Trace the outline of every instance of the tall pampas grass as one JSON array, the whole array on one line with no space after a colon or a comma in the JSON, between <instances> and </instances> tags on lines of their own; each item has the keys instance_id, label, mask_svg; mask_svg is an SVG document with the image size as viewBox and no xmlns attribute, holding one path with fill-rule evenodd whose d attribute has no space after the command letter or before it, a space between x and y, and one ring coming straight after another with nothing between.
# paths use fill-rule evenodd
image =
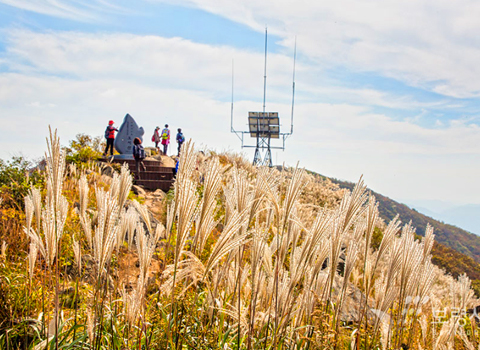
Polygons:
<instances>
[{"instance_id":1,"label":"tall pampas grass","mask_svg":"<svg viewBox=\"0 0 480 350\"><path fill-rule=\"evenodd\" d=\"M217 222L214 218L214 213L217 203L217 196L221 188L220 164L217 158L214 158L208 162L208 168L209 170L205 178L203 195L199 207L199 214L195 222L196 229L192 244L192 250L199 255L202 253L207 239L210 234L216 226Z\"/></svg>"},{"instance_id":2,"label":"tall pampas grass","mask_svg":"<svg viewBox=\"0 0 480 350\"><path fill-rule=\"evenodd\" d=\"M117 235L118 226L116 224L119 212L116 198L112 198L111 194L102 190L97 188L96 190L98 211L98 222L95 229L95 234L93 240L93 247L94 257L97 264L97 272L98 278L106 272L105 267L110 262L112 253L115 246L115 242Z\"/></svg>"},{"instance_id":3,"label":"tall pampas grass","mask_svg":"<svg viewBox=\"0 0 480 350\"><path fill-rule=\"evenodd\" d=\"M472 307L471 281L463 275L451 284L451 300L447 300L447 293L435 291L442 282L443 291L453 278L444 276L430 261L435 237L432 228L428 226L423 240L416 239L414 228L409 224L402 227L398 216L386 225L380 220L377 201L367 190L362 178L352 191L329 187L330 198L316 186L315 179L300 168L279 170L264 167L256 168L237 159L213 155L195 172L196 155L191 140L184 145L172 195L166 195L166 215L160 223L147 206L134 201L126 206L132 179L126 167L107 184L98 184L93 190L97 174L81 175L77 182L67 182L63 191L64 166L58 141L52 133L49 148L46 196L42 197L38 189L32 188L25 200L25 232L31 239L26 270L34 286L36 257L44 260L51 288L53 268L63 256L60 248L64 232L73 232L72 249L81 292L89 291L84 300L95 305L95 316L83 304L75 313L75 321L86 319L89 346L93 348L111 347L121 343L125 348L150 347L169 348L202 347L231 348L285 348L298 349L341 348L346 342L363 349L414 347L438 349L450 346L460 340L469 348L475 343L475 336L459 333L459 319L444 324L437 337L435 326L430 325L433 308L446 305L461 308ZM78 217L67 230L64 225L70 212L65 195L70 193L72 184L78 184ZM153 268L156 254L164 260L159 269ZM378 237L378 228L383 234L377 247L371 242ZM138 269L130 270L130 264L138 259ZM58 321L59 304L57 298L55 316ZM126 282L121 268L127 265ZM120 248L127 240L128 250ZM154 289L158 287L158 294L148 294ZM51 303L46 299L46 314ZM84 234L78 232L77 221Z\"/></svg>"},{"instance_id":4,"label":"tall pampas grass","mask_svg":"<svg viewBox=\"0 0 480 350\"><path fill-rule=\"evenodd\" d=\"M111 196L117 199L117 204L119 208L123 208L130 192L131 188L133 184L133 180L130 172L128 168L127 164L122 164L120 175L114 172L112 183L110 187L110 192Z\"/></svg>"},{"instance_id":5,"label":"tall pampas grass","mask_svg":"<svg viewBox=\"0 0 480 350\"><path fill-rule=\"evenodd\" d=\"M31 283L34 274L35 262L36 264L38 249L37 244L33 243L30 243L30 247L28 257L28 269L30 281Z\"/></svg>"},{"instance_id":6,"label":"tall pampas grass","mask_svg":"<svg viewBox=\"0 0 480 350\"><path fill-rule=\"evenodd\" d=\"M80 203L79 208L79 215L81 216L85 216L87 212L89 197L88 199L89 191L89 186L88 181L86 175L82 175L78 181L79 203Z\"/></svg>"}]
</instances>

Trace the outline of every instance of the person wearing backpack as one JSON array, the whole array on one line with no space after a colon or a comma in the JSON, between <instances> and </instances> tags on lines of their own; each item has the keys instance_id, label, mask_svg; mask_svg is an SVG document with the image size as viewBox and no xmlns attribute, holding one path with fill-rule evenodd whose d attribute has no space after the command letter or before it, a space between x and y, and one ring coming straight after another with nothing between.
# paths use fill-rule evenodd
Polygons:
<instances>
[{"instance_id":1,"label":"person wearing backpack","mask_svg":"<svg viewBox=\"0 0 480 350\"><path fill-rule=\"evenodd\" d=\"M159 150L158 144L160 143L161 139L159 132L160 129L159 126L157 126L154 131L154 133L152 137L152 142L156 143L155 144L155 147L160 154L160 148Z\"/></svg>"},{"instance_id":2,"label":"person wearing backpack","mask_svg":"<svg viewBox=\"0 0 480 350\"><path fill-rule=\"evenodd\" d=\"M140 165L141 165L144 172L146 171L146 168L143 161L146 157L145 151L142 145L142 140L138 137L134 139L133 144L133 155L135 160L136 172L136 179L140 179Z\"/></svg>"},{"instance_id":3,"label":"person wearing backpack","mask_svg":"<svg viewBox=\"0 0 480 350\"><path fill-rule=\"evenodd\" d=\"M182 129L180 128L178 128L178 132L176 136L176 141L178 144L178 156L180 155L181 147L184 142L185 142L185 138L182 132Z\"/></svg>"},{"instance_id":4,"label":"person wearing backpack","mask_svg":"<svg viewBox=\"0 0 480 350\"><path fill-rule=\"evenodd\" d=\"M108 125L105 131L106 144L106 148L103 154L105 156L107 156L109 148L111 152L111 154L113 157L114 149L115 132L118 132L118 129L117 129L113 126L114 122L113 120L110 120Z\"/></svg>"},{"instance_id":5,"label":"person wearing backpack","mask_svg":"<svg viewBox=\"0 0 480 350\"><path fill-rule=\"evenodd\" d=\"M167 154L168 145L170 141L170 131L168 128L168 124L165 124L165 128L162 130L161 135L161 142L163 146L163 151L164 155L168 155Z\"/></svg>"}]
</instances>

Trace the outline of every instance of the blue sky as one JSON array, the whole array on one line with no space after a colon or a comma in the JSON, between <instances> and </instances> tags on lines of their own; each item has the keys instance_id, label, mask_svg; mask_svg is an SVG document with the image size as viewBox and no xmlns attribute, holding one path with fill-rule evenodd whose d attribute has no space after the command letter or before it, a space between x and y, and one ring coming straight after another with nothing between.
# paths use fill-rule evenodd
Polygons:
<instances>
[{"instance_id":1,"label":"blue sky","mask_svg":"<svg viewBox=\"0 0 480 350\"><path fill-rule=\"evenodd\" d=\"M293 46L296 35L298 45L295 133L288 141L285 152L274 152L274 159L293 165L298 161L307 168L329 176L355 181L363 174L370 187L391 197L403 200L442 200L460 204L479 203L480 149L479 104L480 88L480 43L474 34L479 28L480 5L464 0L456 4L424 0L391 2L342 0L337 2L290 1L160 0L121 1L97 0L79 1L57 0L0 0L0 116L3 127L0 132L0 158L21 154L31 157L42 156L48 123L58 129L65 143L79 133L101 135L106 121L113 118L118 124L128 111L149 133L154 127L168 122L173 128L180 127L202 147L242 152L238 140L230 132L231 61L235 62L235 128L245 128L247 111L262 109L264 26L269 27L267 109L279 112L284 126L289 127ZM250 157L250 150L243 150Z\"/></svg>"}]
</instances>

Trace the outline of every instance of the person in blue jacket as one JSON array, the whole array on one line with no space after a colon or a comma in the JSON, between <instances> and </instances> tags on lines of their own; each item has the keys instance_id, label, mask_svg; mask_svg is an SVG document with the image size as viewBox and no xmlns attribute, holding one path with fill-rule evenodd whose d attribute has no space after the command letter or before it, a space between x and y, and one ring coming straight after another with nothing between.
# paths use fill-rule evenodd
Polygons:
<instances>
[{"instance_id":1,"label":"person in blue jacket","mask_svg":"<svg viewBox=\"0 0 480 350\"><path fill-rule=\"evenodd\" d=\"M180 128L178 128L178 132L176 136L176 141L178 144L178 156L180 155L181 147L184 142L185 142L185 138L182 132L182 129Z\"/></svg>"}]
</instances>

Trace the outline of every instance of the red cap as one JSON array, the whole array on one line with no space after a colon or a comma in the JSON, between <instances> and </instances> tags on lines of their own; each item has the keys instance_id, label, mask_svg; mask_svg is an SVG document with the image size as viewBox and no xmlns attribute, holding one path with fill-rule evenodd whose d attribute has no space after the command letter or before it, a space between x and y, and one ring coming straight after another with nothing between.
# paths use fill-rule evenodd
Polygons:
<instances>
[{"instance_id":1,"label":"red cap","mask_svg":"<svg viewBox=\"0 0 480 350\"><path fill-rule=\"evenodd\" d=\"M112 121L111 119L109 122L109 125L113 125L114 123L113 119Z\"/></svg>"}]
</instances>

